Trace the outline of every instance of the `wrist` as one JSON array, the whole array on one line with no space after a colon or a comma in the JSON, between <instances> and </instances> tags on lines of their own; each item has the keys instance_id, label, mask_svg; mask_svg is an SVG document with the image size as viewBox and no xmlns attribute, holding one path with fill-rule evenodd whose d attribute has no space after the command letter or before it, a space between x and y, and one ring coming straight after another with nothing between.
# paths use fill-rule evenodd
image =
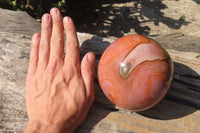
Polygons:
<instances>
[{"instance_id":1,"label":"wrist","mask_svg":"<svg viewBox=\"0 0 200 133\"><path fill-rule=\"evenodd\" d=\"M24 131L24 133L46 133L44 132L51 133L61 133L62 129L63 129L63 125L59 124L61 125L49 124L45 124L38 122L29 122L27 126Z\"/></svg>"}]
</instances>

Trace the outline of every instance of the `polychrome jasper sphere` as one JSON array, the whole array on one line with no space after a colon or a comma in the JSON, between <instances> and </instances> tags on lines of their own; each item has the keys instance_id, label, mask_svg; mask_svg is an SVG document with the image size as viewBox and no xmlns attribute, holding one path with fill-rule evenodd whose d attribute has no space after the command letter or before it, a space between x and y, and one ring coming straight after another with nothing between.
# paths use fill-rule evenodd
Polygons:
<instances>
[{"instance_id":1,"label":"polychrome jasper sphere","mask_svg":"<svg viewBox=\"0 0 200 133\"><path fill-rule=\"evenodd\" d=\"M120 38L114 42L106 49L101 58L99 62L98 69L98 77L100 85L104 93L110 101L119 107L130 110L139 111L145 110L153 106L159 102L166 94L170 87L172 79L173 71L173 67L171 59L169 55L165 49L159 44L153 40L149 38L145 37L141 35L130 35Z\"/></svg>"}]
</instances>

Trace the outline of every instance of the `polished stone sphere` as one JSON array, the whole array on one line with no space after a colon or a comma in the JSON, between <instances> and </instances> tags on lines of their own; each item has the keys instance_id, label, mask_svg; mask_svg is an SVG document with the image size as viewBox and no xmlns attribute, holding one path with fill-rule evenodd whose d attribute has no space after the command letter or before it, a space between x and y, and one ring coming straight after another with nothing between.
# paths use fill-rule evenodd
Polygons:
<instances>
[{"instance_id":1,"label":"polished stone sphere","mask_svg":"<svg viewBox=\"0 0 200 133\"><path fill-rule=\"evenodd\" d=\"M139 111L145 110L155 105L165 96L169 89L172 81L173 70L173 66L172 61L169 55L165 49L161 45L155 41L149 38L145 37L141 35L129 35L118 39L111 44L104 52L99 62L98 67L98 77L100 85L104 93L110 101L119 107L130 110Z\"/></svg>"}]
</instances>

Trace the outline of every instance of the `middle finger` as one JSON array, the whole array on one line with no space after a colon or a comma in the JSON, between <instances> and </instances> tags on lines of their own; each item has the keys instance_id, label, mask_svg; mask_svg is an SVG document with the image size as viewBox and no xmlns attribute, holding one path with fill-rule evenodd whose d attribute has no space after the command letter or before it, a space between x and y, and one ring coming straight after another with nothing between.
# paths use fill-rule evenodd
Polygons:
<instances>
[{"instance_id":1,"label":"middle finger","mask_svg":"<svg viewBox=\"0 0 200 133\"><path fill-rule=\"evenodd\" d=\"M62 17L60 11L56 8L52 8L50 12L50 13L52 17L53 25L51 41L50 59L51 62L52 59L55 60L55 58L59 60L63 60L64 43L64 35Z\"/></svg>"}]
</instances>

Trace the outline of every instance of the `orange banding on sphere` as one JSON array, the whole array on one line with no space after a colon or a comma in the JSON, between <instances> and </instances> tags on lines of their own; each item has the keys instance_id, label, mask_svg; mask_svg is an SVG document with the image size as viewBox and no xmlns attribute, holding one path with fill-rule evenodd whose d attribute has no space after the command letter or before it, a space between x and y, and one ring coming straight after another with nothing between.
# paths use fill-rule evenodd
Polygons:
<instances>
[{"instance_id":1,"label":"orange banding on sphere","mask_svg":"<svg viewBox=\"0 0 200 133\"><path fill-rule=\"evenodd\" d=\"M159 102L166 94L170 87L173 75L173 65L170 57L166 50L159 44L155 41L141 35L130 35L120 38L114 42L106 49L101 58L99 62L98 69L98 77L100 85L104 93L108 98L111 101L116 105L122 108L130 110L138 111L145 110L153 106Z\"/></svg>"}]
</instances>

